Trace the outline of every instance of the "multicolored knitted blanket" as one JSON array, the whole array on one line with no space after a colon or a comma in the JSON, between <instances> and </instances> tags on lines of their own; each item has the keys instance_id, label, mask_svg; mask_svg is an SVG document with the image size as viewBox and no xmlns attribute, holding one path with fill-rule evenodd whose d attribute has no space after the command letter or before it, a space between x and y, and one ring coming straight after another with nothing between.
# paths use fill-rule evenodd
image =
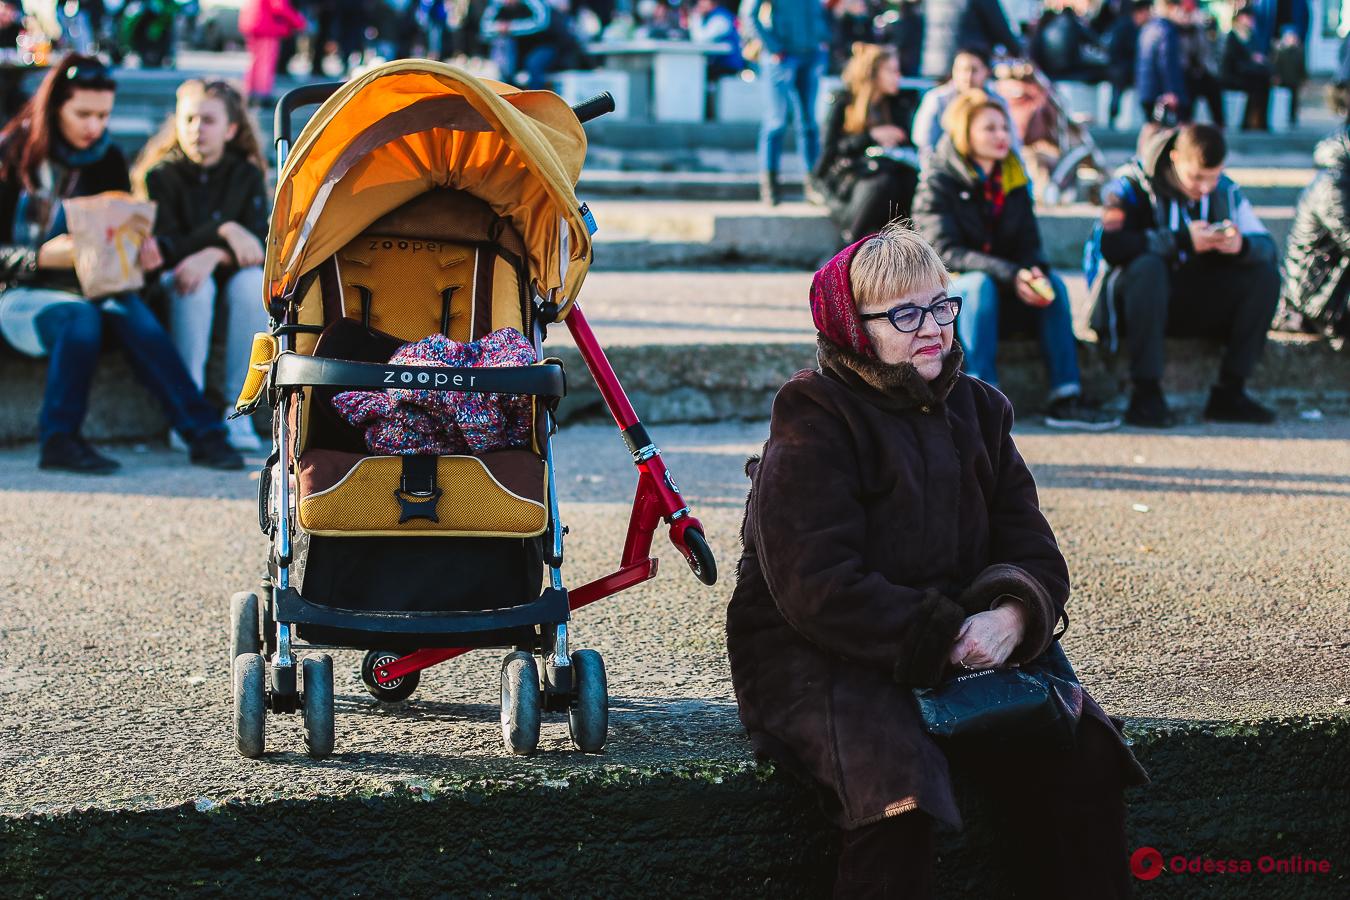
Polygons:
<instances>
[{"instance_id":1,"label":"multicolored knitted blanket","mask_svg":"<svg viewBox=\"0 0 1350 900\"><path fill-rule=\"evenodd\" d=\"M532 405L530 396L446 391L391 389L383 391L350 391L337 394L332 401L337 412L352 425L363 430L368 450L381 455L438 455L473 454L529 446L532 423ZM388 360L391 364L438 367L514 367L532 365L536 360L532 344L515 328L503 328L470 343L458 343L439 333L403 346Z\"/></svg>"}]
</instances>

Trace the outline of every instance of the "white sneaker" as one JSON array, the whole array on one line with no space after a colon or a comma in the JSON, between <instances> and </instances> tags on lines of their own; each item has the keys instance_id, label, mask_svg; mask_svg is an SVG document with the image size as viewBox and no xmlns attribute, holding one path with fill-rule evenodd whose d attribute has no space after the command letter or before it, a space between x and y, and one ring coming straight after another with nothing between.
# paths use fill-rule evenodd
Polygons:
<instances>
[{"instance_id":1,"label":"white sneaker","mask_svg":"<svg viewBox=\"0 0 1350 900\"><path fill-rule=\"evenodd\" d=\"M230 444L237 450L241 452L255 452L264 449L260 438L254 429L251 417L247 416L242 416L238 418L226 420L227 436Z\"/></svg>"},{"instance_id":2,"label":"white sneaker","mask_svg":"<svg viewBox=\"0 0 1350 900\"><path fill-rule=\"evenodd\" d=\"M176 429L170 429L169 436L169 446L172 450L185 453L188 452L188 446L186 442Z\"/></svg>"}]
</instances>

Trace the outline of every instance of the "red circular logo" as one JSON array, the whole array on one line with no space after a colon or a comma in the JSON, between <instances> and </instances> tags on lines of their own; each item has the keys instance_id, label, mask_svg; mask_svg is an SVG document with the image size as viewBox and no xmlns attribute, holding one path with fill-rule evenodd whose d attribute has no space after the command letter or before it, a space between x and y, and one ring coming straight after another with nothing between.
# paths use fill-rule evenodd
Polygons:
<instances>
[{"instance_id":1,"label":"red circular logo","mask_svg":"<svg viewBox=\"0 0 1350 900\"><path fill-rule=\"evenodd\" d=\"M1163 857L1157 849L1145 846L1135 851L1130 860L1131 870L1134 876L1142 880L1151 880L1159 876L1164 868Z\"/></svg>"}]
</instances>

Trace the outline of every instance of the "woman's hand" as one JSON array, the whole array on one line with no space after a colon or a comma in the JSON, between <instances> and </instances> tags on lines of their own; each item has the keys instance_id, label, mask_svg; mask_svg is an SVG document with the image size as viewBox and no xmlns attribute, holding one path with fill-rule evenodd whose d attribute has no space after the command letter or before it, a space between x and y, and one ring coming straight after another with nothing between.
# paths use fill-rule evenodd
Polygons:
<instances>
[{"instance_id":1,"label":"woman's hand","mask_svg":"<svg viewBox=\"0 0 1350 900\"><path fill-rule=\"evenodd\" d=\"M904 130L894 125L878 125L869 130L870 137L879 145L888 149L904 144L907 136Z\"/></svg>"},{"instance_id":2,"label":"woman's hand","mask_svg":"<svg viewBox=\"0 0 1350 900\"><path fill-rule=\"evenodd\" d=\"M144 273L161 268L164 264L162 253L156 240L152 237L147 237L142 241L138 254L138 266Z\"/></svg>"},{"instance_id":3,"label":"woman's hand","mask_svg":"<svg viewBox=\"0 0 1350 900\"><path fill-rule=\"evenodd\" d=\"M207 247L183 259L173 270L173 279L175 291L180 295L190 294L196 291L204 281L211 276L217 266L225 261L225 252L215 247Z\"/></svg>"},{"instance_id":4,"label":"woman's hand","mask_svg":"<svg viewBox=\"0 0 1350 900\"><path fill-rule=\"evenodd\" d=\"M971 616L964 621L950 652L949 661L954 665L963 665L972 669L996 668L1003 665L1024 636L1026 613L1017 601L1003 603L994 609Z\"/></svg>"},{"instance_id":5,"label":"woman's hand","mask_svg":"<svg viewBox=\"0 0 1350 900\"><path fill-rule=\"evenodd\" d=\"M42 244L38 250L36 261L39 268L48 269L70 269L74 267L75 251L73 239L70 234L62 234L54 237Z\"/></svg>"},{"instance_id":6,"label":"woman's hand","mask_svg":"<svg viewBox=\"0 0 1350 900\"><path fill-rule=\"evenodd\" d=\"M1049 280L1038 266L1020 270L1015 281L1016 292L1020 300L1030 306L1040 308L1050 305L1053 301L1053 289L1049 284ZM1044 289L1048 287L1049 299L1036 288L1037 283Z\"/></svg>"},{"instance_id":7,"label":"woman's hand","mask_svg":"<svg viewBox=\"0 0 1350 900\"><path fill-rule=\"evenodd\" d=\"M218 232L228 245L237 265L242 269L263 264L265 254L262 244L254 235L237 222L225 222L218 228Z\"/></svg>"}]
</instances>

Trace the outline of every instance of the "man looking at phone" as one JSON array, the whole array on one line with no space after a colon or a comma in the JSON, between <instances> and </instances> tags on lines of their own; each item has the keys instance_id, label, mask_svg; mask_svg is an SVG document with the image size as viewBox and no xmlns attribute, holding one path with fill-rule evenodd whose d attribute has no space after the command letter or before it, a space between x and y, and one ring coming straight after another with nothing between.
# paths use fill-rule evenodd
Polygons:
<instances>
[{"instance_id":1,"label":"man looking at phone","mask_svg":"<svg viewBox=\"0 0 1350 900\"><path fill-rule=\"evenodd\" d=\"M1219 337L1226 345L1217 380L1204 411L1206 419L1231 422L1270 423L1275 413L1247 395L1244 383L1259 360L1278 301L1280 285L1276 243L1236 184L1221 171L1227 148L1221 131L1200 123L1160 134L1105 187L1100 228L1100 254L1109 271L1094 282L1093 328L1111 351L1123 334L1128 351L1133 390L1124 420L1131 425L1169 428L1175 421L1161 389L1166 336Z\"/></svg>"}]
</instances>

